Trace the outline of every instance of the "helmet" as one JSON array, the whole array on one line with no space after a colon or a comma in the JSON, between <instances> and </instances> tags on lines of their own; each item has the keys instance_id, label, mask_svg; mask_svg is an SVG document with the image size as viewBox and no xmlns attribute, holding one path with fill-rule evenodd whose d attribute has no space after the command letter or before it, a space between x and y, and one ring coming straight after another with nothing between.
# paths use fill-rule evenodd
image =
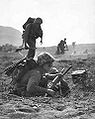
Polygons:
<instances>
[{"instance_id":1,"label":"helmet","mask_svg":"<svg viewBox=\"0 0 95 119\"><path fill-rule=\"evenodd\" d=\"M36 18L35 22L41 24L43 23L43 20L42 19L38 17L39 18Z\"/></svg>"},{"instance_id":2,"label":"helmet","mask_svg":"<svg viewBox=\"0 0 95 119\"><path fill-rule=\"evenodd\" d=\"M50 54L46 52L43 52L39 54L38 57L37 63L41 66L42 65L46 63L53 63L55 61L54 57Z\"/></svg>"}]
</instances>

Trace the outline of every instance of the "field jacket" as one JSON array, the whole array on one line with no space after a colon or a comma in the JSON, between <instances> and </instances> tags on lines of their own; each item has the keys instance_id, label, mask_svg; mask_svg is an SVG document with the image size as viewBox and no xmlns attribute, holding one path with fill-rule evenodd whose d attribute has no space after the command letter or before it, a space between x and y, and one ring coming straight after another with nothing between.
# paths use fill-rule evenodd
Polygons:
<instances>
[{"instance_id":1,"label":"field jacket","mask_svg":"<svg viewBox=\"0 0 95 119\"><path fill-rule=\"evenodd\" d=\"M41 68L37 68L32 70L31 70L26 73L23 77L21 81L22 82L17 83L15 87L16 87L16 89L20 94L21 92L21 95L31 96L35 96L44 95L47 91L46 87L48 80L45 78L44 77L45 71Z\"/></svg>"}]
</instances>

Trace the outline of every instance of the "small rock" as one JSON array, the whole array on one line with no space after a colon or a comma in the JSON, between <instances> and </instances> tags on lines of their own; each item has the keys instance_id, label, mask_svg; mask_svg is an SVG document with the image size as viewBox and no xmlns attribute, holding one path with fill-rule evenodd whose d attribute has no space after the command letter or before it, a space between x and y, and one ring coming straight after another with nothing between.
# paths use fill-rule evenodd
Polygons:
<instances>
[{"instance_id":1,"label":"small rock","mask_svg":"<svg viewBox=\"0 0 95 119\"><path fill-rule=\"evenodd\" d=\"M66 107L66 106L60 105L61 106L57 106L56 108L58 111L62 111L67 108Z\"/></svg>"}]
</instances>

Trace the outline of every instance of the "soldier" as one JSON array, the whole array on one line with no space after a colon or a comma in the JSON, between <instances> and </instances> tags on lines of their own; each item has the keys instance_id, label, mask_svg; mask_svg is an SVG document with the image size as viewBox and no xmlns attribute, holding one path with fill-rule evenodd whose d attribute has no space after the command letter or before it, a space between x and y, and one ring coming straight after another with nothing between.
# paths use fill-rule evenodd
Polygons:
<instances>
[{"instance_id":1,"label":"soldier","mask_svg":"<svg viewBox=\"0 0 95 119\"><path fill-rule=\"evenodd\" d=\"M64 45L64 41L62 40L61 40L57 47L57 54L61 54L60 53L64 54L64 47L65 49Z\"/></svg>"},{"instance_id":2,"label":"soldier","mask_svg":"<svg viewBox=\"0 0 95 119\"><path fill-rule=\"evenodd\" d=\"M56 53L59 54L61 53L60 48L60 43L58 43L57 48L57 49Z\"/></svg>"},{"instance_id":3,"label":"soldier","mask_svg":"<svg viewBox=\"0 0 95 119\"><path fill-rule=\"evenodd\" d=\"M25 44L25 48L28 49L29 49L27 57L30 58L30 57L34 58L35 54L36 44L36 39L40 37L41 38L40 42L42 45L43 30L42 32L41 24L43 23L42 19L38 17L39 18L33 19L35 18L31 18L31 19L27 21L27 24L25 24L24 23L23 28L25 28L25 30L22 36L23 38L23 44Z\"/></svg>"},{"instance_id":4,"label":"soldier","mask_svg":"<svg viewBox=\"0 0 95 119\"><path fill-rule=\"evenodd\" d=\"M23 40L22 47L25 47L26 50L28 46L27 45L26 39L27 41L25 34L25 30L29 24L32 24L35 20L35 18L33 18L29 17L25 23L22 27L23 27L23 31L22 38Z\"/></svg>"},{"instance_id":5,"label":"soldier","mask_svg":"<svg viewBox=\"0 0 95 119\"><path fill-rule=\"evenodd\" d=\"M68 50L68 47L66 41L67 39L65 37L63 42L65 50Z\"/></svg>"},{"instance_id":6,"label":"soldier","mask_svg":"<svg viewBox=\"0 0 95 119\"><path fill-rule=\"evenodd\" d=\"M60 42L60 49L62 54L64 54L64 48L65 50L64 41L62 39Z\"/></svg>"},{"instance_id":7,"label":"soldier","mask_svg":"<svg viewBox=\"0 0 95 119\"><path fill-rule=\"evenodd\" d=\"M72 54L76 54L76 49L75 51L76 43L77 42L72 42L73 51Z\"/></svg>"},{"instance_id":8,"label":"soldier","mask_svg":"<svg viewBox=\"0 0 95 119\"><path fill-rule=\"evenodd\" d=\"M65 80L63 80L62 76L61 78L62 74L63 73L57 73L59 72L53 73L48 73L50 70L53 64L53 63L55 60L53 56L46 52L39 54L37 60L38 67L36 67L36 68L29 71L24 75L23 76L21 80L15 85L15 93L16 91L18 95L23 96L45 96L43 95L47 94L51 96L54 96L59 89L61 88L63 96L65 96L67 91L69 91L69 87ZM52 85L47 87L48 83L48 79L49 81L51 78L51 83ZM57 75L58 76L60 77L56 80L55 80ZM58 85L58 84L60 80L60 85Z\"/></svg>"}]
</instances>

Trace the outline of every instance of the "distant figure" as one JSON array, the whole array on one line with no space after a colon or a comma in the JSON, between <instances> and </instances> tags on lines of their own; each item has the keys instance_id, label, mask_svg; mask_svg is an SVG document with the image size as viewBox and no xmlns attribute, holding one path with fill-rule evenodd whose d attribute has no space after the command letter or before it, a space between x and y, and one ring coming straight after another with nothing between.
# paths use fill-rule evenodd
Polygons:
<instances>
[{"instance_id":1,"label":"distant figure","mask_svg":"<svg viewBox=\"0 0 95 119\"><path fill-rule=\"evenodd\" d=\"M56 54L60 54L60 42L57 46L57 49Z\"/></svg>"},{"instance_id":2,"label":"distant figure","mask_svg":"<svg viewBox=\"0 0 95 119\"><path fill-rule=\"evenodd\" d=\"M88 49L86 49L83 53L88 55Z\"/></svg>"},{"instance_id":3,"label":"distant figure","mask_svg":"<svg viewBox=\"0 0 95 119\"><path fill-rule=\"evenodd\" d=\"M63 43L65 50L68 50L68 46L66 42L67 39L65 37Z\"/></svg>"},{"instance_id":4,"label":"distant figure","mask_svg":"<svg viewBox=\"0 0 95 119\"><path fill-rule=\"evenodd\" d=\"M64 41L62 39L59 44L57 46L57 54L64 54Z\"/></svg>"},{"instance_id":5,"label":"distant figure","mask_svg":"<svg viewBox=\"0 0 95 119\"><path fill-rule=\"evenodd\" d=\"M29 49L27 57L29 58L31 58L29 57L34 58L35 54L36 46L36 39L40 37L41 39L40 43L42 44L43 43L42 40L43 35L43 31L41 27L41 25L43 22L44 21L40 18L36 18L36 19L29 17L25 24L24 23L23 27L25 30L23 32L22 39L23 37L23 42L22 46L25 45L25 49Z\"/></svg>"},{"instance_id":6,"label":"distant figure","mask_svg":"<svg viewBox=\"0 0 95 119\"><path fill-rule=\"evenodd\" d=\"M72 42L73 49L74 47L75 49L76 42Z\"/></svg>"},{"instance_id":7,"label":"distant figure","mask_svg":"<svg viewBox=\"0 0 95 119\"><path fill-rule=\"evenodd\" d=\"M65 47L65 43L62 39L60 42L60 49L62 54L64 54Z\"/></svg>"},{"instance_id":8,"label":"distant figure","mask_svg":"<svg viewBox=\"0 0 95 119\"><path fill-rule=\"evenodd\" d=\"M66 38L63 39L65 40L61 40L57 47L57 54L64 54L64 51L68 50L68 47L66 42Z\"/></svg>"},{"instance_id":9,"label":"distant figure","mask_svg":"<svg viewBox=\"0 0 95 119\"><path fill-rule=\"evenodd\" d=\"M76 54L75 48L76 44L76 42L72 42L73 52L72 54Z\"/></svg>"}]
</instances>

